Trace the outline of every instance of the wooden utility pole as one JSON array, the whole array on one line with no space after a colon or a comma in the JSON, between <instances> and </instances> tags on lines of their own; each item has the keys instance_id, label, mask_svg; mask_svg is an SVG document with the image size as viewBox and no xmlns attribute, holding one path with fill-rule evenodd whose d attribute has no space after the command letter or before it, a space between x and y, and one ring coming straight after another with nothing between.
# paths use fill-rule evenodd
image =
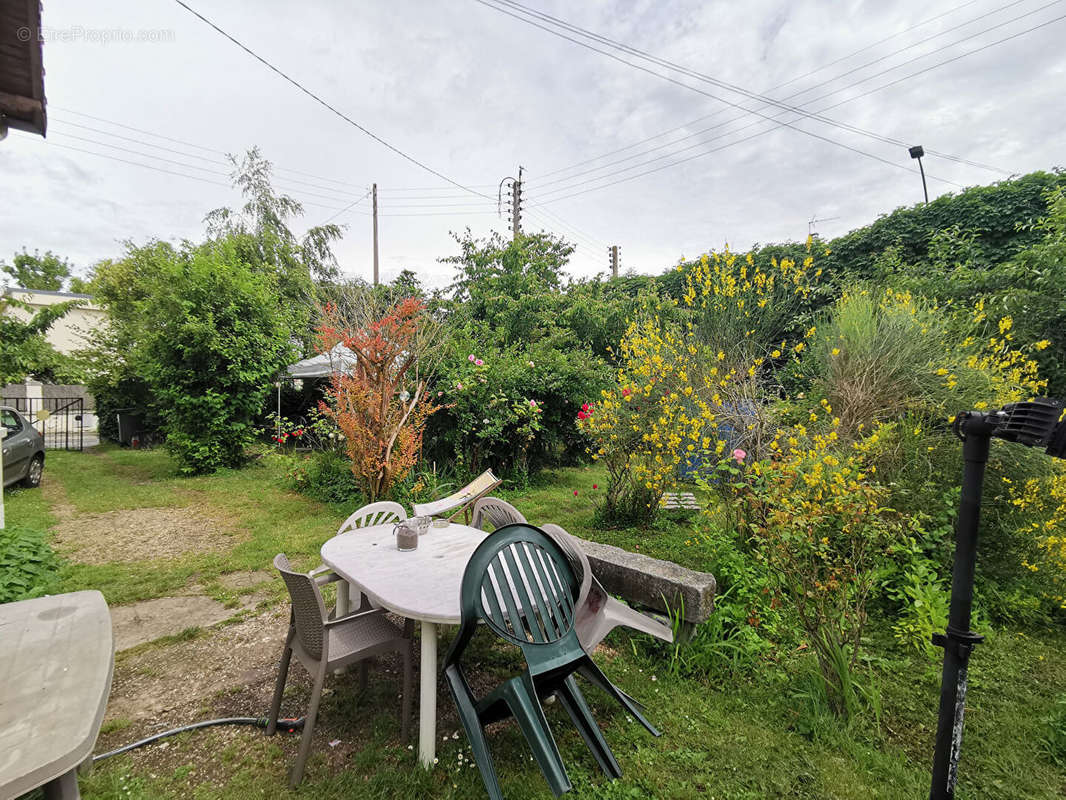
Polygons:
<instances>
[{"instance_id":1,"label":"wooden utility pole","mask_svg":"<svg viewBox=\"0 0 1066 800\"><path fill-rule=\"evenodd\" d=\"M513 240L516 240L521 234L521 213L522 191L522 177L523 167L519 166L519 172L518 179L512 182L512 222Z\"/></svg>"},{"instance_id":2,"label":"wooden utility pole","mask_svg":"<svg viewBox=\"0 0 1066 800\"><path fill-rule=\"evenodd\" d=\"M618 278L619 258L619 248L616 244L609 248L611 267L612 278Z\"/></svg>"},{"instance_id":3,"label":"wooden utility pole","mask_svg":"<svg viewBox=\"0 0 1066 800\"><path fill-rule=\"evenodd\" d=\"M376 286L379 282L379 265L378 242L378 215L377 186L375 182L372 186L373 208L373 284Z\"/></svg>"}]
</instances>

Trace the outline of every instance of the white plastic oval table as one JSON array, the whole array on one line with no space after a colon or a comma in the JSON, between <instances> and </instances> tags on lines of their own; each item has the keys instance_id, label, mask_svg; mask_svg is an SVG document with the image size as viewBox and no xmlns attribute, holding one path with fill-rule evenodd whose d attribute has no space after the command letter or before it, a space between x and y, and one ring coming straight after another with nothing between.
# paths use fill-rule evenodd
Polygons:
<instances>
[{"instance_id":1,"label":"white plastic oval table","mask_svg":"<svg viewBox=\"0 0 1066 800\"><path fill-rule=\"evenodd\" d=\"M419 759L423 766L431 767L435 757L437 689L437 625L458 625L461 619L460 596L461 581L467 564L475 549L490 534L465 525L450 523L447 528L431 528L419 538L417 550L399 551L396 546L392 523L352 530L328 540L321 548L322 561L345 580L357 586L376 605L420 623L421 639L419 723Z\"/></svg>"}]
</instances>

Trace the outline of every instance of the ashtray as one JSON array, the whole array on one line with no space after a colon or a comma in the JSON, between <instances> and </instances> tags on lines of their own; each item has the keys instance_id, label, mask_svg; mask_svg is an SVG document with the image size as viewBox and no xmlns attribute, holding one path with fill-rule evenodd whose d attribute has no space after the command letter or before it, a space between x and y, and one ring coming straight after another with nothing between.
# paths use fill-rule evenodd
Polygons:
<instances>
[{"instance_id":1,"label":"ashtray","mask_svg":"<svg viewBox=\"0 0 1066 800\"><path fill-rule=\"evenodd\" d=\"M430 525L434 528L441 529L446 528L450 525L449 520L441 518L443 519L434 519Z\"/></svg>"}]
</instances>

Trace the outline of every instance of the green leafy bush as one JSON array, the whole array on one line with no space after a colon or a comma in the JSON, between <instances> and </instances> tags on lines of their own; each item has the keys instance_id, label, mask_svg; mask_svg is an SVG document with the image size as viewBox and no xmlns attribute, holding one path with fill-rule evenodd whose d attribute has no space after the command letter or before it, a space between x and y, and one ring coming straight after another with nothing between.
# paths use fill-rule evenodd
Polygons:
<instances>
[{"instance_id":1,"label":"green leafy bush","mask_svg":"<svg viewBox=\"0 0 1066 800\"><path fill-rule=\"evenodd\" d=\"M16 525L10 525L0 531L0 604L44 594L55 580L60 561L47 542L45 534L41 531Z\"/></svg>"},{"instance_id":2,"label":"green leafy bush","mask_svg":"<svg viewBox=\"0 0 1066 800\"><path fill-rule=\"evenodd\" d=\"M702 678L746 677L754 673L774 654L775 642L791 638L788 621L766 568L740 540L736 532L705 519L697 524L697 531L688 544L707 552L706 569L716 577L715 611L707 621L698 626L688 642L656 646L669 648L668 656L671 673ZM674 609L675 617L684 609Z\"/></svg>"},{"instance_id":3,"label":"green leafy bush","mask_svg":"<svg viewBox=\"0 0 1066 800\"><path fill-rule=\"evenodd\" d=\"M588 441L572 423L584 402L605 386L609 371L605 362L578 348L566 352L553 340L505 346L494 343L472 326L454 332L439 369L433 398L443 406L429 421L424 439L426 458L442 467L453 464L460 474L471 475L490 468L522 485L544 466L574 462L582 458Z\"/></svg>"},{"instance_id":4,"label":"green leafy bush","mask_svg":"<svg viewBox=\"0 0 1066 800\"><path fill-rule=\"evenodd\" d=\"M915 264L926 260L934 233L956 226L963 230L976 232L974 255L986 264L999 264L1007 261L1020 251L1035 244L1040 238L1039 233L1019 228L1019 224L1039 218L1045 213L1047 192L1066 185L1066 172L1055 170L1051 172L1038 171L1013 179L971 188L955 194L945 194L929 203L898 209L870 224L830 241L831 253L825 264L826 273L837 278L841 285L877 277L873 272L876 256L889 247L897 247L903 262Z\"/></svg>"},{"instance_id":5,"label":"green leafy bush","mask_svg":"<svg viewBox=\"0 0 1066 800\"><path fill-rule=\"evenodd\" d=\"M362 498L357 481L351 470L350 461L344 453L336 450L319 450L306 457L297 456L291 458L287 474L291 487L297 491L321 502L341 504L348 503L359 504Z\"/></svg>"},{"instance_id":6,"label":"green leafy bush","mask_svg":"<svg viewBox=\"0 0 1066 800\"><path fill-rule=\"evenodd\" d=\"M183 473L198 474L243 464L245 446L255 438L257 421L274 377L291 357L291 321L272 282L239 260L235 247L222 240L176 254L176 258L160 263L159 289L142 309L147 326L143 352L144 373L160 415L169 448L177 456Z\"/></svg>"},{"instance_id":7,"label":"green leafy bush","mask_svg":"<svg viewBox=\"0 0 1066 800\"><path fill-rule=\"evenodd\" d=\"M1047 733L1040 742L1041 748L1046 755L1056 764L1062 767L1066 767L1066 693L1059 696L1053 712L1043 720L1047 728Z\"/></svg>"}]
</instances>

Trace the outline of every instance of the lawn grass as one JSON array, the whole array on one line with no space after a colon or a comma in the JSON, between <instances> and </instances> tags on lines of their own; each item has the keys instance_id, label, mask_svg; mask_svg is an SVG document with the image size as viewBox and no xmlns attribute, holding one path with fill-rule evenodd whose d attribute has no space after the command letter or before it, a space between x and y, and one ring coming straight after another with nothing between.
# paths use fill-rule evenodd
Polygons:
<instances>
[{"instance_id":1,"label":"lawn grass","mask_svg":"<svg viewBox=\"0 0 1066 800\"><path fill-rule=\"evenodd\" d=\"M667 651L616 630L597 659L616 683L648 704L649 716L665 733L655 740L590 688L587 695L625 774L620 781L606 782L557 705L547 710L579 798L913 798L926 796L939 681L936 662L898 649L889 635L887 620L872 620L869 653L884 712L845 724L813 714L795 694L802 662L782 653L774 670L728 678L713 674L690 678L670 675ZM206 507L241 534L230 551L192 554L161 563L66 567L61 589L100 588L112 604L163 595L192 581L217 588L217 578L229 572L267 569L275 552L287 551L301 567L316 563L318 549L350 509L323 505L282 489L282 466L268 457L243 470L190 479L180 478L163 452L103 448L95 454L50 454L45 480L61 483L67 501L84 512L191 503ZM1066 796L1066 773L1040 752L1048 714L1066 686L1066 633L1062 629L998 631L973 656L959 800L1050 799ZM398 740L394 676L373 677L367 695L359 698L353 681L335 680L319 720L343 745L316 748L297 796L319 798L483 798L478 770L469 767L469 752L452 716L440 724L437 767L428 773L414 767L415 754ZM105 761L80 782L86 800L283 797L292 747L252 729L211 729L171 739L164 762L147 749ZM573 533L701 568L701 550L684 519L667 520L652 530L598 530L593 523L593 484L604 484L600 468L580 467L546 473L533 487L504 493L533 523L555 521ZM510 798L545 798L551 796L514 725L491 732L491 743L505 793ZM44 492L9 492L8 519L46 528L57 520ZM506 671L517 663L507 651L482 645L483 668ZM441 715L450 714L447 693L440 696ZM248 707L243 713L258 715L265 709ZM120 732L127 723L119 720L110 729ZM272 602L284 603L280 588Z\"/></svg>"}]
</instances>

